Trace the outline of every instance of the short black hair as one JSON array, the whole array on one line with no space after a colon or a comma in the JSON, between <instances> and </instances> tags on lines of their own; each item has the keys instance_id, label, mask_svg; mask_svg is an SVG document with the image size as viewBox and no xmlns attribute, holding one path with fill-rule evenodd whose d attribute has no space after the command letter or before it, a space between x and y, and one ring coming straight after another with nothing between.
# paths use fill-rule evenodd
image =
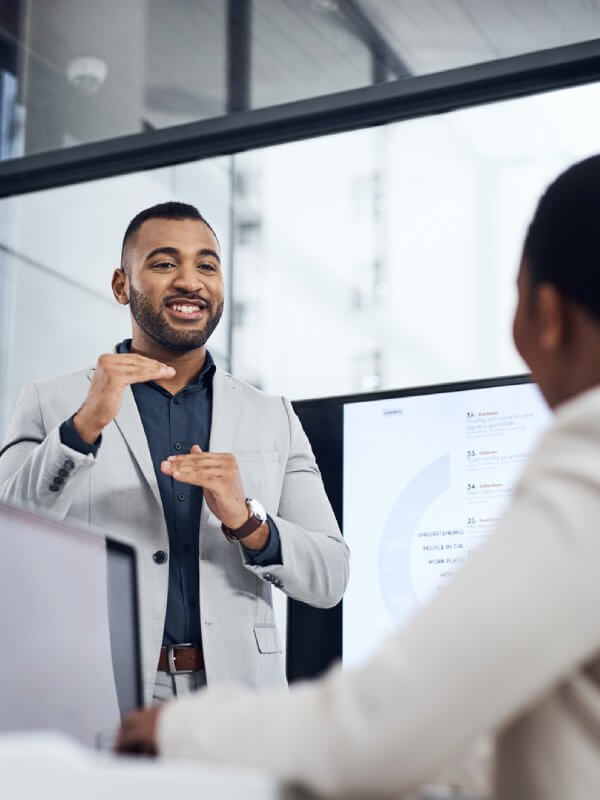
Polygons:
<instances>
[{"instance_id":1,"label":"short black hair","mask_svg":"<svg viewBox=\"0 0 600 800\"><path fill-rule=\"evenodd\" d=\"M535 285L550 283L566 296L581 306L600 323L600 155L596 155L573 165L559 176L542 195L527 233L524 246L524 256L529 275Z\"/></svg>"},{"instance_id":2,"label":"short black hair","mask_svg":"<svg viewBox=\"0 0 600 800\"><path fill-rule=\"evenodd\" d=\"M207 220L201 215L197 208L189 204L171 201L158 204L141 211L130 221L124 234L121 253L121 267L125 270L127 253L135 241L137 234L143 223L150 219L172 219L176 220L191 219L203 222L212 232L216 239L217 237L214 230Z\"/></svg>"}]
</instances>

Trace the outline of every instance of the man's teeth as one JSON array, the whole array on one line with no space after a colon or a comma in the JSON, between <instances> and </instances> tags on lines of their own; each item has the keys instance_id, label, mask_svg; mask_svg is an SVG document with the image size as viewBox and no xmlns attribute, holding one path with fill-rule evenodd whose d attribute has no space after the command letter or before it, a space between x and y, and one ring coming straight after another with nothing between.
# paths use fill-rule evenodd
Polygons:
<instances>
[{"instance_id":1,"label":"man's teeth","mask_svg":"<svg viewBox=\"0 0 600 800\"><path fill-rule=\"evenodd\" d=\"M175 305L175 304L171 306L176 311L188 314L192 314L197 312L201 310L198 306L192 305Z\"/></svg>"}]
</instances>

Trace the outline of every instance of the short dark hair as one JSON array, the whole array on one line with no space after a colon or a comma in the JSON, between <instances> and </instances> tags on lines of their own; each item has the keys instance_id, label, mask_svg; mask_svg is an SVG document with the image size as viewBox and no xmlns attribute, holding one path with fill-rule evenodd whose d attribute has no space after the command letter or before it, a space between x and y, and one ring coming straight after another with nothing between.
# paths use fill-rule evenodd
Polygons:
<instances>
[{"instance_id":1,"label":"short dark hair","mask_svg":"<svg viewBox=\"0 0 600 800\"><path fill-rule=\"evenodd\" d=\"M152 219L172 219L176 220L191 219L203 222L212 232L216 239L216 234L210 224L200 213L197 208L189 204L178 202L165 202L150 207L141 211L130 221L124 234L121 253L121 267L125 269L128 251L134 243L138 232L145 221Z\"/></svg>"},{"instance_id":2,"label":"short dark hair","mask_svg":"<svg viewBox=\"0 0 600 800\"><path fill-rule=\"evenodd\" d=\"M586 310L600 323L600 155L596 155L573 165L559 176L547 189L540 199L525 239L524 255L529 274L534 284L549 283Z\"/></svg>"}]
</instances>

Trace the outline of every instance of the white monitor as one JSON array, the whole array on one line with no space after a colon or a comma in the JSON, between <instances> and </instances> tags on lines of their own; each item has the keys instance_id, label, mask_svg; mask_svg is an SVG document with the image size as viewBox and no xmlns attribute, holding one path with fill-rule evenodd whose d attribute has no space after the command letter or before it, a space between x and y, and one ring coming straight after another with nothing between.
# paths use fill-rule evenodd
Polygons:
<instances>
[{"instance_id":1,"label":"white monitor","mask_svg":"<svg viewBox=\"0 0 600 800\"><path fill-rule=\"evenodd\" d=\"M0 664L0 732L44 730L61 731L88 745L101 745L113 735L119 725L121 714L141 705L141 672L137 604L135 554L132 548L96 532L22 508L0 502L0 538L3 546L0 564L0 633L3 655Z\"/></svg>"}]
</instances>

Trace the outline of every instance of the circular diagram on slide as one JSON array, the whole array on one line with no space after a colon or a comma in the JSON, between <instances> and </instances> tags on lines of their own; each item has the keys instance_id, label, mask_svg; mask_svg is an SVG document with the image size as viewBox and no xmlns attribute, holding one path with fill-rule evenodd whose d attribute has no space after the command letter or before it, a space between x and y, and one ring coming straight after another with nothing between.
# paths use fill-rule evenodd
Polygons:
<instances>
[{"instance_id":1,"label":"circular diagram on slide","mask_svg":"<svg viewBox=\"0 0 600 800\"><path fill-rule=\"evenodd\" d=\"M402 623L423 603L434 593L453 566L452 562L461 559L455 548L462 547L462 531L452 527L456 513L450 490L450 454L445 454L422 469L403 489L393 504L385 524L380 541L378 565L380 587L384 603L391 618L396 626Z\"/></svg>"}]
</instances>

